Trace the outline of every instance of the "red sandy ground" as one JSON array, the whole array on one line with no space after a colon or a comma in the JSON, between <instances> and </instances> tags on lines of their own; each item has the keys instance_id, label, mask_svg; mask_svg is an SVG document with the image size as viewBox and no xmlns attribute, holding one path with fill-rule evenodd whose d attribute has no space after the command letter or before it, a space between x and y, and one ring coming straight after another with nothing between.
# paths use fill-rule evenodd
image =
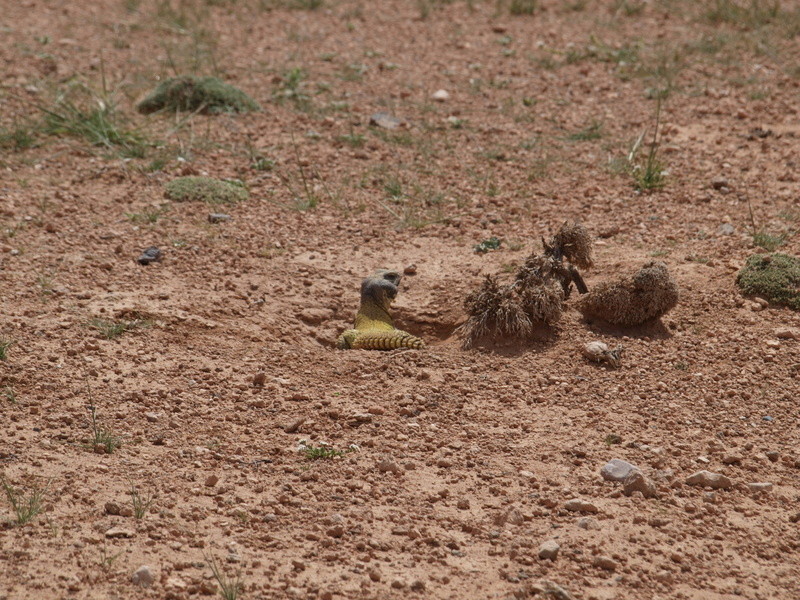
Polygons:
<instances>
[{"instance_id":1,"label":"red sandy ground","mask_svg":"<svg viewBox=\"0 0 800 600\"><path fill-rule=\"evenodd\" d=\"M776 328L800 326L797 313L741 297L734 275L754 248L750 207L756 227L780 236L797 227L798 48L793 4L773 23L714 24L703 15L714 2L542 2L535 16L515 15L492 2L329 1L320 10L261 10L256 2L150 2L2 2L0 123L7 128L41 116L39 109L77 81L101 90L101 76L127 123L169 146L130 161L76 138L39 135L34 148L4 151L0 176L0 337L14 341L0 367L0 462L5 481L23 493L45 486L44 511L25 526L14 526L9 502L0 505L0 599L193 598L217 594L209 560L244 582L240 598L520 598L536 596L540 580L554 581L577 599L783 599L800 598L800 432L797 406L800 341L775 338ZM596 237L596 268L585 275L588 285L623 274L656 257L666 262L681 286L681 303L659 323L625 331L587 323L571 308L553 334L528 345L500 344L494 351L462 350L453 329L463 320L462 298L488 274L517 265L565 220L581 220ZM412 265L395 307L399 325L428 340L424 352L335 351L332 343L354 318L361 278L376 268ZM221 76L262 102L264 112L235 116L142 117L133 106L162 76L190 71ZM652 131L656 106L652 90L666 87L659 156L668 172L664 190L640 194L619 166L642 130ZM165 201L163 183L186 173L243 179L252 198L232 207ZM635 463L657 485L658 497L626 496L598 471L612 457ZM626 347L619 371L586 362L580 348L593 338ZM88 406L124 444L110 455L92 452ZM155 498L143 519L108 514L107 503L131 508L130 485ZM686 485L685 478L702 468L727 475L734 487L716 492ZM102 339L91 321L147 319L150 325ZM357 450L332 459L310 460L297 448L301 440ZM383 110L406 120L409 127L389 132L368 126L369 115ZM304 103L278 97L294 67L302 68ZM150 244L163 248L163 261L144 268L134 260ZM593 522L563 507L573 497L594 505ZM130 575L144 564L156 575L152 588L134 586ZM494 235L504 240L500 250L479 256L472 246ZM557 560L540 560L537 549L548 539L561 544ZM300 211L304 173L319 206ZM251 168L256 153L276 162L272 171ZM222 210L233 221L210 225L206 215ZM798 254L798 239L789 235L779 251ZM129 216L163 209L155 224ZM772 491L751 491L752 482L772 482ZM430 100L439 88L451 94L445 103Z\"/></svg>"}]
</instances>

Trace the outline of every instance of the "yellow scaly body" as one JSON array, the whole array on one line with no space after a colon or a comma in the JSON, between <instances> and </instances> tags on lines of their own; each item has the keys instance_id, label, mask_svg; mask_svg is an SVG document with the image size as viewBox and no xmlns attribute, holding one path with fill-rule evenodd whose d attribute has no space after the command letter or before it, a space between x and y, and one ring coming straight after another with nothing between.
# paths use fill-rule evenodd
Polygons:
<instances>
[{"instance_id":1,"label":"yellow scaly body","mask_svg":"<svg viewBox=\"0 0 800 600\"><path fill-rule=\"evenodd\" d=\"M398 272L381 269L371 276L363 280L361 288L361 303L355 321L355 327L342 333L337 342L337 347L341 349L367 349L388 350L402 348L422 349L425 345L423 341L409 333L395 328L389 310L391 303L396 296L402 275Z\"/></svg>"}]
</instances>

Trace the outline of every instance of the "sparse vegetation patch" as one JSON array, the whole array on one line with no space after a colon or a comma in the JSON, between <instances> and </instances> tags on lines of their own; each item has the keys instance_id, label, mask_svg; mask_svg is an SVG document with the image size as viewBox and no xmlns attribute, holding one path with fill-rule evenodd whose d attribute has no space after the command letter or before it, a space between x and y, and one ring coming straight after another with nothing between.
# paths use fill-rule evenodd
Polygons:
<instances>
[{"instance_id":1,"label":"sparse vegetation patch","mask_svg":"<svg viewBox=\"0 0 800 600\"><path fill-rule=\"evenodd\" d=\"M756 254L749 257L745 265L737 277L737 283L745 294L758 296L776 304L784 305L796 310L800 310L800 258L780 253L772 254Z\"/></svg>"},{"instance_id":2,"label":"sparse vegetation patch","mask_svg":"<svg viewBox=\"0 0 800 600\"><path fill-rule=\"evenodd\" d=\"M202 114L243 113L260 110L259 104L238 88L225 83L216 77L200 77L188 75L171 78L159 84L156 89L138 104L137 109L140 113L149 114L160 111L178 112L183 111L198 112Z\"/></svg>"},{"instance_id":3,"label":"sparse vegetation patch","mask_svg":"<svg viewBox=\"0 0 800 600\"><path fill-rule=\"evenodd\" d=\"M250 194L241 182L225 181L207 177L195 176L175 178L165 185L165 197L176 202L200 201L212 204L234 203L247 200Z\"/></svg>"}]
</instances>

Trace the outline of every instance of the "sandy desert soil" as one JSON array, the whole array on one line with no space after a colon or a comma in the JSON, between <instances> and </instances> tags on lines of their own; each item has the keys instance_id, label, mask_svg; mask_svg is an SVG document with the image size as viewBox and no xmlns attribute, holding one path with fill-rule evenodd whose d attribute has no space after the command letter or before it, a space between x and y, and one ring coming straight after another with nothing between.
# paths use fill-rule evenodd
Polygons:
<instances>
[{"instance_id":1,"label":"sandy desert soil","mask_svg":"<svg viewBox=\"0 0 800 600\"><path fill-rule=\"evenodd\" d=\"M74 2L27 0L1 3L0 342L12 342L0 364L0 463L7 492L0 497L0 599L200 598L218 595L212 560L225 578L241 577L240 599L516 598L761 600L800 598L800 340L777 337L776 330L800 327L800 314L741 296L734 276L759 244L798 254L798 93L800 89L800 12L795 4L739 10L732 1L542 0L533 15L516 14L525 2L325 1L146 0ZM489 273L509 271L567 220L579 220L595 237L595 268L585 274L590 287L656 258L665 261L681 287L681 303L659 322L628 330L586 322L571 308L551 334L525 344L500 342L494 349L462 350L454 329L464 320L463 297ZM334 340L353 321L361 278L377 267L409 267L395 308L399 325L429 342L423 351L336 351ZM216 75L254 96L264 111L240 115L138 115L134 106L161 78L179 73ZM84 137L46 132L47 111L64 110L61 93L86 111L102 111L136 148L96 146ZM182 174L241 179L251 199L224 207L166 201L163 184ZM667 177L662 190L637 191L626 156L641 133L647 132L633 164L642 165L652 139L658 97L663 97L657 157ZM654 484L658 495L648 499L600 476L601 467L614 457L635 464ZM580 350L590 339L626 346L619 370L586 362ZM18 525L9 499L30 500L39 489L43 510L25 525ZM700 469L725 475L732 485L719 491L686 483ZM406 125L393 131L368 124L377 111L396 115ZM93 441L91 406L100 432L122 443L110 453ZM164 260L144 267L134 260L151 244L162 248ZM499 250L477 255L472 247L495 235L504 242ZM339 453L314 460L301 447L323 444ZM559 545L555 559L539 557L545 542ZM211 212L226 212L231 221L209 224ZM141 519L133 514L132 488L140 495Z\"/></svg>"}]
</instances>

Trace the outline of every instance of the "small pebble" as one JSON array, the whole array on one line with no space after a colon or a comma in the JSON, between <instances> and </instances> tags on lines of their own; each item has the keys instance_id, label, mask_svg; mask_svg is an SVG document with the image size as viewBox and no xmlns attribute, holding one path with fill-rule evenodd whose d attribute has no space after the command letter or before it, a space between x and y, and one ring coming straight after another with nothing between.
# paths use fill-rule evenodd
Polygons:
<instances>
[{"instance_id":1,"label":"small pebble","mask_svg":"<svg viewBox=\"0 0 800 600\"><path fill-rule=\"evenodd\" d=\"M218 483L219 479L217 476L212 474L206 478L204 485L207 487L213 487Z\"/></svg>"},{"instance_id":2,"label":"small pebble","mask_svg":"<svg viewBox=\"0 0 800 600\"><path fill-rule=\"evenodd\" d=\"M630 496L635 492L639 492L646 498L651 498L656 496L656 485L650 480L639 470L635 470L630 472L623 482L623 491L626 496Z\"/></svg>"},{"instance_id":3,"label":"small pebble","mask_svg":"<svg viewBox=\"0 0 800 600\"><path fill-rule=\"evenodd\" d=\"M411 264L407 265L404 269L404 274L408 275L412 275L416 274L417 270L417 268L416 264Z\"/></svg>"},{"instance_id":4,"label":"small pebble","mask_svg":"<svg viewBox=\"0 0 800 600\"><path fill-rule=\"evenodd\" d=\"M622 482L633 471L638 470L637 467L621 459L613 459L602 467L600 472L603 479L610 481Z\"/></svg>"},{"instance_id":5,"label":"small pebble","mask_svg":"<svg viewBox=\"0 0 800 600\"><path fill-rule=\"evenodd\" d=\"M143 565L136 570L131 576L131 580L133 584L144 588L148 588L152 586L155 581L155 576L151 568L147 565Z\"/></svg>"},{"instance_id":6,"label":"small pebble","mask_svg":"<svg viewBox=\"0 0 800 600\"><path fill-rule=\"evenodd\" d=\"M545 560L554 560L556 559L560 549L560 545L554 540L549 540L544 542L539 546L538 555L540 559Z\"/></svg>"},{"instance_id":7,"label":"small pebble","mask_svg":"<svg viewBox=\"0 0 800 600\"><path fill-rule=\"evenodd\" d=\"M714 489L727 489L731 487L732 483L730 479L724 475L711 472L706 470L702 470L692 475L686 479L686 484L707 487Z\"/></svg>"},{"instance_id":8,"label":"small pebble","mask_svg":"<svg viewBox=\"0 0 800 600\"><path fill-rule=\"evenodd\" d=\"M433 93L431 97L434 100L438 102L444 102L450 98L450 94L446 90L440 89Z\"/></svg>"},{"instance_id":9,"label":"small pebble","mask_svg":"<svg viewBox=\"0 0 800 600\"><path fill-rule=\"evenodd\" d=\"M231 216L223 213L212 213L208 215L208 221L213 224L230 221L232 218Z\"/></svg>"},{"instance_id":10,"label":"small pebble","mask_svg":"<svg viewBox=\"0 0 800 600\"><path fill-rule=\"evenodd\" d=\"M617 567L617 561L611 557L603 555L598 555L593 560L593 566L606 570L611 571L615 571Z\"/></svg>"},{"instance_id":11,"label":"small pebble","mask_svg":"<svg viewBox=\"0 0 800 600\"><path fill-rule=\"evenodd\" d=\"M593 513L598 513L599 511L597 507L593 504L587 501L576 498L568 501L564 504L564 508L570 511L576 512Z\"/></svg>"},{"instance_id":12,"label":"small pebble","mask_svg":"<svg viewBox=\"0 0 800 600\"><path fill-rule=\"evenodd\" d=\"M158 247L152 246L145 249L137 260L138 263L145 266L157 261L159 261L162 257L162 251Z\"/></svg>"},{"instance_id":13,"label":"small pebble","mask_svg":"<svg viewBox=\"0 0 800 600\"><path fill-rule=\"evenodd\" d=\"M763 492L767 492L773 490L773 484L768 482L754 482L748 484L748 488L753 491Z\"/></svg>"}]
</instances>

